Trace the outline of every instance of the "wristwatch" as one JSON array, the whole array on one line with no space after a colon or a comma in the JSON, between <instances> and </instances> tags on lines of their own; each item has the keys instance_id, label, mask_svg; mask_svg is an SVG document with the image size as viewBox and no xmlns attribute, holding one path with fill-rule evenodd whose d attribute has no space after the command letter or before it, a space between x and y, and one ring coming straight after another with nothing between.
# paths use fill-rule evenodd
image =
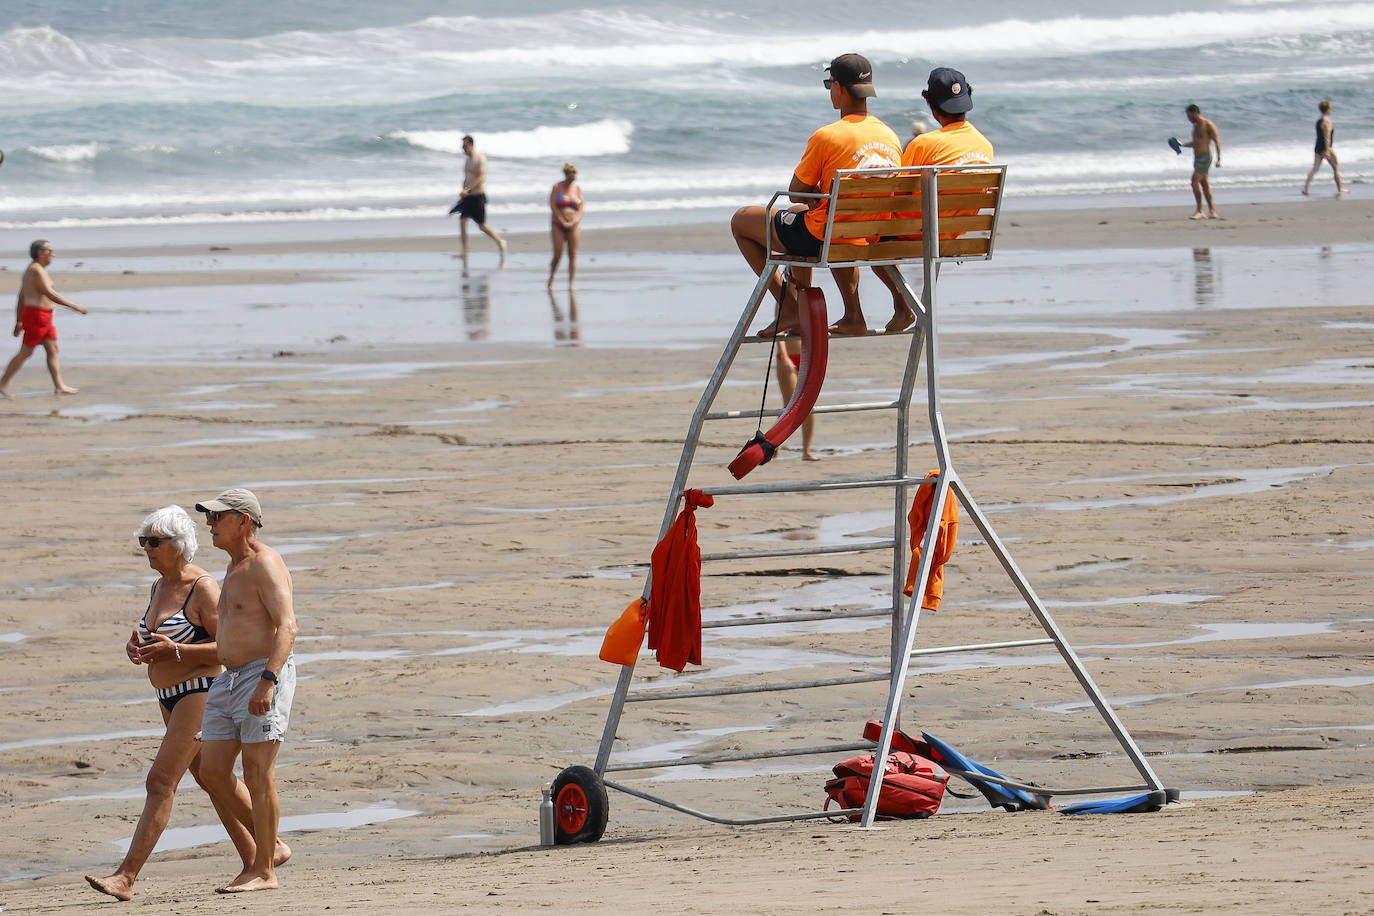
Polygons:
<instances>
[{"instance_id":1,"label":"wristwatch","mask_svg":"<svg viewBox=\"0 0 1374 916\"><path fill-rule=\"evenodd\" d=\"M270 670L264 670L260 676L262 680L268 681L274 684L278 684L278 676Z\"/></svg>"}]
</instances>

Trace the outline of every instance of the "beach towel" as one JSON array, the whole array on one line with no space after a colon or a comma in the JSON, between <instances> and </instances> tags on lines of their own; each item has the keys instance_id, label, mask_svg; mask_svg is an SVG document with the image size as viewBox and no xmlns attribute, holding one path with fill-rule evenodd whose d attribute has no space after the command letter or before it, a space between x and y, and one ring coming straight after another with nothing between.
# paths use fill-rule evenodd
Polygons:
<instances>
[{"instance_id":1,"label":"beach towel","mask_svg":"<svg viewBox=\"0 0 1374 916\"><path fill-rule=\"evenodd\" d=\"M921 607L937 612L943 593L943 566L950 558L957 538L958 522L957 500L951 488L947 494L935 543L931 566ZM936 485L919 486L908 517L912 554L904 590L906 596L912 596L921 555L921 546L931 511ZM937 479L940 473L938 469L927 471L926 479Z\"/></svg>"},{"instance_id":2,"label":"beach towel","mask_svg":"<svg viewBox=\"0 0 1374 916\"><path fill-rule=\"evenodd\" d=\"M681 672L687 663L701 665L701 628L700 595L701 555L698 545L695 518L695 508L713 506L713 498L694 488L684 492L684 506L665 536L654 549L651 558L651 589L649 605L648 648L655 650L660 666Z\"/></svg>"}]
</instances>

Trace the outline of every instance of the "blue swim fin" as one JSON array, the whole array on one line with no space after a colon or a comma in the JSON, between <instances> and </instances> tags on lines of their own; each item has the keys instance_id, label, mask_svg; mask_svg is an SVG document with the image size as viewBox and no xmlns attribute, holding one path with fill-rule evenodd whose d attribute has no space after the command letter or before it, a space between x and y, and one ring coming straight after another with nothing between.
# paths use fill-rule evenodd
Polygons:
<instances>
[{"instance_id":1,"label":"blue swim fin","mask_svg":"<svg viewBox=\"0 0 1374 916\"><path fill-rule=\"evenodd\" d=\"M1050 806L1046 797L1038 797L1021 790L977 779L976 774L980 773L1000 779L1004 777L1000 773L969 758L929 733L922 732L922 737L930 749L932 758L948 771L966 780L984 796L992 807L1000 807L1009 812L1031 809L1046 809Z\"/></svg>"},{"instance_id":2,"label":"blue swim fin","mask_svg":"<svg viewBox=\"0 0 1374 916\"><path fill-rule=\"evenodd\" d=\"M1166 790L1159 790L1123 798L1079 803L1058 809L1064 814L1148 813L1160 810L1168 800Z\"/></svg>"}]
</instances>

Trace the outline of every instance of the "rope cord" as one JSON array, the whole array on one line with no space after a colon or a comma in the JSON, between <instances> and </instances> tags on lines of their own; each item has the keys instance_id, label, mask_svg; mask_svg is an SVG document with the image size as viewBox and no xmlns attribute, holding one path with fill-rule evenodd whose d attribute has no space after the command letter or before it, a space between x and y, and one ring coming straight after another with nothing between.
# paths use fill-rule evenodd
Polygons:
<instances>
[{"instance_id":1,"label":"rope cord","mask_svg":"<svg viewBox=\"0 0 1374 916\"><path fill-rule=\"evenodd\" d=\"M775 319L773 325L773 330L762 390L756 434L755 440L763 437L762 424L768 390L768 384L772 374L772 367L777 348L777 341L779 334L780 316L790 277L790 273L785 268L781 274L780 291L775 310Z\"/></svg>"}]
</instances>

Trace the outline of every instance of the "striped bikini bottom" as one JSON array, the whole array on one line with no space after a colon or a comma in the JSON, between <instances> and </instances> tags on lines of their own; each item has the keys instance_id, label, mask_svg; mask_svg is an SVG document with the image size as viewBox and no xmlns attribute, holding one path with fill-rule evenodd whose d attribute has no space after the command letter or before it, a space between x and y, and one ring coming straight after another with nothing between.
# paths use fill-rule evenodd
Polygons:
<instances>
[{"instance_id":1,"label":"striped bikini bottom","mask_svg":"<svg viewBox=\"0 0 1374 916\"><path fill-rule=\"evenodd\" d=\"M208 692L215 677L203 677L192 678L168 688L156 688L156 693L159 701L170 714L178 702L189 695Z\"/></svg>"}]
</instances>

